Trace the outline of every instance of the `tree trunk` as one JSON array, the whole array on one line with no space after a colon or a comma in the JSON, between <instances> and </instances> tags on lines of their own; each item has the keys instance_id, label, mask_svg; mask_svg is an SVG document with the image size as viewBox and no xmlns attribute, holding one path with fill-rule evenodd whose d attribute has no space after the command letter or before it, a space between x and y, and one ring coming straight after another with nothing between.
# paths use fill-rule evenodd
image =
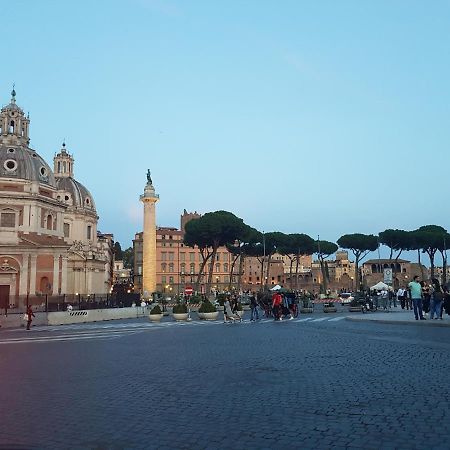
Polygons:
<instances>
[{"instance_id":1,"label":"tree trunk","mask_svg":"<svg viewBox=\"0 0 450 450\"><path fill-rule=\"evenodd\" d=\"M199 291L200 284L201 282L201 278L203 274L206 264L211 255L211 254L204 255L204 251L201 250L200 252L202 257L202 261L195 285L195 291Z\"/></svg>"},{"instance_id":2,"label":"tree trunk","mask_svg":"<svg viewBox=\"0 0 450 450\"><path fill-rule=\"evenodd\" d=\"M296 281L295 286L296 284L296 289L298 292L298 272L299 268L300 256L298 253L296 256L296 271L295 269L296 277Z\"/></svg>"},{"instance_id":3,"label":"tree trunk","mask_svg":"<svg viewBox=\"0 0 450 450\"><path fill-rule=\"evenodd\" d=\"M327 292L328 287L328 283L324 259L319 256L319 261L321 269L323 281L323 291L325 295Z\"/></svg>"},{"instance_id":4,"label":"tree trunk","mask_svg":"<svg viewBox=\"0 0 450 450\"><path fill-rule=\"evenodd\" d=\"M270 272L271 256L273 255L269 254L268 257L266 272L265 283L265 290L268 286L266 285L268 285Z\"/></svg>"},{"instance_id":5,"label":"tree trunk","mask_svg":"<svg viewBox=\"0 0 450 450\"><path fill-rule=\"evenodd\" d=\"M446 286L447 282L447 257L446 250L445 250L441 252L443 263L443 267L442 282L442 286Z\"/></svg>"},{"instance_id":6,"label":"tree trunk","mask_svg":"<svg viewBox=\"0 0 450 450\"><path fill-rule=\"evenodd\" d=\"M359 264L361 253L357 252L355 254L354 252L355 260L355 292L359 292Z\"/></svg>"},{"instance_id":7,"label":"tree trunk","mask_svg":"<svg viewBox=\"0 0 450 450\"><path fill-rule=\"evenodd\" d=\"M229 288L230 292L232 289L232 282L234 271L235 264L240 255L237 255L233 260L232 264L231 265L230 275Z\"/></svg>"},{"instance_id":8,"label":"tree trunk","mask_svg":"<svg viewBox=\"0 0 450 450\"><path fill-rule=\"evenodd\" d=\"M293 281L292 276L293 272L292 268L293 270L293 258L289 257L290 259L290 289L293 290Z\"/></svg>"},{"instance_id":9,"label":"tree trunk","mask_svg":"<svg viewBox=\"0 0 450 450\"><path fill-rule=\"evenodd\" d=\"M263 284L264 274L264 257L260 259L258 257L257 259L258 261L261 265L260 280L260 291L262 292L264 288Z\"/></svg>"},{"instance_id":10,"label":"tree trunk","mask_svg":"<svg viewBox=\"0 0 450 450\"><path fill-rule=\"evenodd\" d=\"M421 274L421 279L424 280L424 273L423 268L421 262L420 249L416 250L418 251L418 261Z\"/></svg>"},{"instance_id":11,"label":"tree trunk","mask_svg":"<svg viewBox=\"0 0 450 450\"><path fill-rule=\"evenodd\" d=\"M240 256L239 266L238 283L237 288L237 292L239 293L241 289L242 279L243 266L244 262L245 256L246 255L242 254Z\"/></svg>"},{"instance_id":12,"label":"tree trunk","mask_svg":"<svg viewBox=\"0 0 450 450\"><path fill-rule=\"evenodd\" d=\"M214 247L212 252L210 256L211 256L210 268L209 269L207 281L206 292L207 296L209 296L211 292L211 285L214 268L215 260L217 252L217 247Z\"/></svg>"}]
</instances>

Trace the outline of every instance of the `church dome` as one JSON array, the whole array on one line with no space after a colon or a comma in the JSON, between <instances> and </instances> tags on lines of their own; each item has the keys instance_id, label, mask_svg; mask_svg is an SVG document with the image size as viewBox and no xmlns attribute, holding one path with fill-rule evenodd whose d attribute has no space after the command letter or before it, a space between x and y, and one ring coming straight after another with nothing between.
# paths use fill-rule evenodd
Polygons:
<instances>
[{"instance_id":1,"label":"church dome","mask_svg":"<svg viewBox=\"0 0 450 450\"><path fill-rule=\"evenodd\" d=\"M56 186L58 191L63 191L57 194L57 199L69 205L95 213L96 209L93 197L86 187L72 177L56 177Z\"/></svg>"},{"instance_id":2,"label":"church dome","mask_svg":"<svg viewBox=\"0 0 450 450\"><path fill-rule=\"evenodd\" d=\"M0 142L0 178L5 178L23 180L36 182L56 188L56 184L54 174L44 159L33 150L21 145L8 144Z\"/></svg>"}]
</instances>

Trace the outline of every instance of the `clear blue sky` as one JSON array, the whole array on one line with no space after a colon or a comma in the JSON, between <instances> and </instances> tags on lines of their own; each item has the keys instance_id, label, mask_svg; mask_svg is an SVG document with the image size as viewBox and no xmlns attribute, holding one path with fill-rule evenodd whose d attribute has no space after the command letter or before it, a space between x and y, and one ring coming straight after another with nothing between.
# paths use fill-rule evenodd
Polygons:
<instances>
[{"instance_id":1,"label":"clear blue sky","mask_svg":"<svg viewBox=\"0 0 450 450\"><path fill-rule=\"evenodd\" d=\"M303 232L333 241L350 232L377 233L387 228L413 229L432 222L448 228L450 105L450 1L303 1L299 0L181 1L170 0L72 1L18 0L2 4L3 50L0 82L1 104L7 104L12 83L16 83L17 103L31 114L31 144L49 163L65 137L68 149L74 153L76 177L93 192L100 217L99 230L113 233L125 248L142 225L141 208L138 199L144 188L147 167L151 169L154 184L161 197L157 211L157 223L166 226L178 226L182 209L204 212L221 209L232 211L250 225L265 231Z\"/></svg>"}]
</instances>

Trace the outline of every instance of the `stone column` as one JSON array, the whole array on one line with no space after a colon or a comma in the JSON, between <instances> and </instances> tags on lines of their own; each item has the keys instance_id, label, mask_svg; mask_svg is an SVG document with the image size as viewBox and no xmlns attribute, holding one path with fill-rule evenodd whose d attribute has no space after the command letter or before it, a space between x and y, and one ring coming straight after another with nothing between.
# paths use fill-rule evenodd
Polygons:
<instances>
[{"instance_id":1,"label":"stone column","mask_svg":"<svg viewBox=\"0 0 450 450\"><path fill-rule=\"evenodd\" d=\"M29 274L28 266L29 262L29 254L24 254L23 257L22 267L20 273L19 295L25 295L27 294L27 290Z\"/></svg>"},{"instance_id":2,"label":"stone column","mask_svg":"<svg viewBox=\"0 0 450 450\"><path fill-rule=\"evenodd\" d=\"M53 290L52 294L54 295L58 295L59 279L59 273L60 275L59 268L60 263L59 265L60 255L55 253L54 258L53 278Z\"/></svg>"},{"instance_id":3,"label":"stone column","mask_svg":"<svg viewBox=\"0 0 450 450\"><path fill-rule=\"evenodd\" d=\"M61 281L61 294L67 294L67 288L68 268L68 257L66 256L62 256L62 262Z\"/></svg>"},{"instance_id":4,"label":"stone column","mask_svg":"<svg viewBox=\"0 0 450 450\"><path fill-rule=\"evenodd\" d=\"M36 283L37 267L36 265L37 255L32 254L31 257L30 277L30 281L29 294L31 295L35 295L36 293Z\"/></svg>"},{"instance_id":5,"label":"stone column","mask_svg":"<svg viewBox=\"0 0 450 450\"><path fill-rule=\"evenodd\" d=\"M152 293L156 291L156 206L155 208L156 203L159 199L152 184L151 179L149 179L143 194L140 199L144 204L144 219L143 242L143 267L142 288L143 296L147 299L151 297Z\"/></svg>"}]
</instances>

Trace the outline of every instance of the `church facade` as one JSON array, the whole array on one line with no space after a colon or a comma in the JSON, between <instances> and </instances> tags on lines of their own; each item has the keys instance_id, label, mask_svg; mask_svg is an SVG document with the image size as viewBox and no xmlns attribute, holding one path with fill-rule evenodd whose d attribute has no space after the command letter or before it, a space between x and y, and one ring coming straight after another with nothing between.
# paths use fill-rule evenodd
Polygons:
<instances>
[{"instance_id":1,"label":"church facade","mask_svg":"<svg viewBox=\"0 0 450 450\"><path fill-rule=\"evenodd\" d=\"M88 189L74 178L74 157L67 151L65 143L55 156L53 170L39 154L30 146L29 131L30 120L16 102L16 94L13 89L10 103L0 110L0 307L13 306L20 296L31 296L73 294L98 294L110 292L112 279L113 239L111 234L97 233L98 218L94 200Z\"/></svg>"}]
</instances>

